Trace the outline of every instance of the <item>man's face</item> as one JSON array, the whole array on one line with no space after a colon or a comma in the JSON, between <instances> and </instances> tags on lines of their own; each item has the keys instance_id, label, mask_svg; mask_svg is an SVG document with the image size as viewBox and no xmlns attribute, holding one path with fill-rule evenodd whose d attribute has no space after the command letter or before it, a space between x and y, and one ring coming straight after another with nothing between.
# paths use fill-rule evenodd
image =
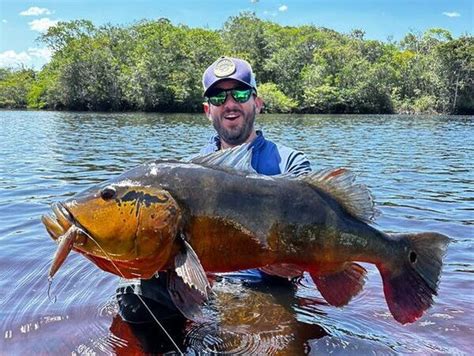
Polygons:
<instances>
[{"instance_id":1,"label":"man's face","mask_svg":"<svg viewBox=\"0 0 474 356\"><path fill-rule=\"evenodd\" d=\"M254 123L256 113L260 112L263 103L262 100L254 95L245 103L240 103L236 102L229 92L226 99L222 105L216 106L209 103L204 103L204 110L206 114L211 121L221 140L229 146L235 146L251 140L255 137ZM229 79L218 83L213 87L213 91L221 89L227 90L237 88L241 88L242 84L234 80Z\"/></svg>"}]
</instances>

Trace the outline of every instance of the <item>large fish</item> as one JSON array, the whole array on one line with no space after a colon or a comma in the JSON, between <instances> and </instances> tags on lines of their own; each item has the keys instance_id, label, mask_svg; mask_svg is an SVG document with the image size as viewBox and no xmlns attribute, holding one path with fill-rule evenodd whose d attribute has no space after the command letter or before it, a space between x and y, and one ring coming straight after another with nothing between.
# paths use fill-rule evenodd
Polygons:
<instances>
[{"instance_id":1,"label":"large fish","mask_svg":"<svg viewBox=\"0 0 474 356\"><path fill-rule=\"evenodd\" d=\"M321 171L300 177L285 175L268 177L256 174L250 166L251 150L244 146L193 159L189 162L177 161L157 161L146 163L60 203L53 204L53 214L43 216L43 222L52 238L60 243L50 271L50 278L54 275L70 251L74 250L84 255L104 270L126 278L150 278L159 271L170 270L169 289L173 300L186 316L192 316L198 304L207 298L209 287L205 272L224 272L259 267L273 274L292 278L308 271L322 295L330 305L343 306L362 289L367 271L356 261L375 264L382 275L384 293L389 309L396 320L402 323L414 322L430 307L436 294L442 266L442 259L450 239L440 233L387 234L372 227L370 223L374 216L374 204L367 187L355 183L353 174L342 168Z\"/></svg>"}]
</instances>

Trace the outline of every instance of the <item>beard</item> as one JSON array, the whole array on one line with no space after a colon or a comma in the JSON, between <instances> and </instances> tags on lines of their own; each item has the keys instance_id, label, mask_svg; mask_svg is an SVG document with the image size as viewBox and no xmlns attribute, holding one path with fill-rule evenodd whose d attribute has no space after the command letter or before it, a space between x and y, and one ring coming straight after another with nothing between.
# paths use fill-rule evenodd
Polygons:
<instances>
[{"instance_id":1,"label":"beard","mask_svg":"<svg viewBox=\"0 0 474 356\"><path fill-rule=\"evenodd\" d=\"M239 111L243 118L242 124L231 128L227 128L223 127L222 122L225 113L222 114L221 117L212 117L213 126L220 138L222 140L228 144L233 146L243 144L248 139L252 132L254 127L254 123L256 114L255 106L250 114L243 111Z\"/></svg>"}]
</instances>

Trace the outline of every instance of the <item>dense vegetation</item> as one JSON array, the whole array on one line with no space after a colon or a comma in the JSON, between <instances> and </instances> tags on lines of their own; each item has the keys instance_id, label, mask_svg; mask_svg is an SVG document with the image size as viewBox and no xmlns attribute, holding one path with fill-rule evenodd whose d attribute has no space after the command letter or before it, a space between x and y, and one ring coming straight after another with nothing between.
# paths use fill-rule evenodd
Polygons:
<instances>
[{"instance_id":1,"label":"dense vegetation","mask_svg":"<svg viewBox=\"0 0 474 356\"><path fill-rule=\"evenodd\" d=\"M260 93L266 101L266 110L273 112L350 113L435 112L457 114L474 114L474 37L466 35L454 39L447 30L432 29L423 34L408 33L400 42L367 40L362 30L355 30L350 34L342 34L332 30L311 26L289 27L262 20L251 13L243 13L238 16L229 18L222 29L216 31L172 24L168 19L138 22L128 27L107 26L97 27L85 20L59 23L42 36L41 40L54 50L53 59L38 72L28 69L0 69L0 108L40 108L67 110L124 110L188 112L201 111L202 95L201 76L206 67L221 55L238 56L248 60L256 72Z\"/></svg>"}]
</instances>

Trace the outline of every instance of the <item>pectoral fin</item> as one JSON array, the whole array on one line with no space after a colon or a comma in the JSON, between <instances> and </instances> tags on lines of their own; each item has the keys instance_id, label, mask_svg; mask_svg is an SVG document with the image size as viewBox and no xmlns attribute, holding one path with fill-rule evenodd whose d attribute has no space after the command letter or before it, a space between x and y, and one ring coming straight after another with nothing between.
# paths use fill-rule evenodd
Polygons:
<instances>
[{"instance_id":1,"label":"pectoral fin","mask_svg":"<svg viewBox=\"0 0 474 356\"><path fill-rule=\"evenodd\" d=\"M175 257L175 269L169 274L168 283L168 287L170 295L175 305L186 318L193 320L200 319L202 315L201 310L201 306L208 298L208 293L210 290L210 286L203 268L198 257L190 245L184 240L182 252Z\"/></svg>"},{"instance_id":2,"label":"pectoral fin","mask_svg":"<svg viewBox=\"0 0 474 356\"><path fill-rule=\"evenodd\" d=\"M356 295L361 291L365 282L365 276L367 272L363 267L356 263L349 263L346 268L339 272L333 274L321 276L310 273L312 278L321 294L330 305L341 307L345 305Z\"/></svg>"}]
</instances>

